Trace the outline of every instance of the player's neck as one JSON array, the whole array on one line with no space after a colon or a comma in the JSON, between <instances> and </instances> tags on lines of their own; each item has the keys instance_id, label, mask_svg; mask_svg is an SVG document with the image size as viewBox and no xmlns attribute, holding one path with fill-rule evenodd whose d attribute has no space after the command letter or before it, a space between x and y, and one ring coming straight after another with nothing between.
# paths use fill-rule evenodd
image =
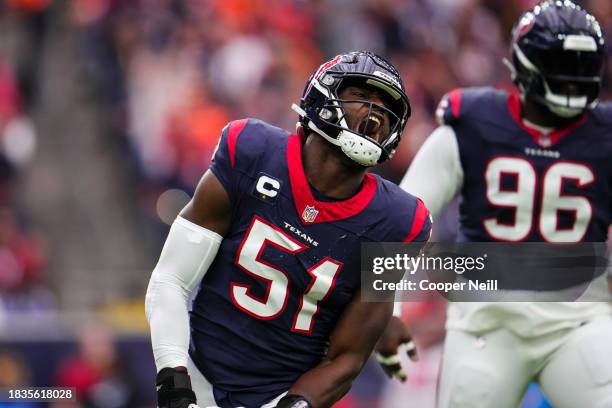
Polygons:
<instances>
[{"instance_id":1,"label":"player's neck","mask_svg":"<svg viewBox=\"0 0 612 408\"><path fill-rule=\"evenodd\" d=\"M563 128L574 122L578 118L563 118L556 115L540 104L527 99L521 100L522 106L522 117L537 126L545 128L557 128L555 129Z\"/></svg>"},{"instance_id":2,"label":"player's neck","mask_svg":"<svg viewBox=\"0 0 612 408\"><path fill-rule=\"evenodd\" d=\"M354 195L360 188L362 184L366 168L354 163L326 141L317 135L310 135L306 140L302 149L302 160L304 171L308 181L315 189L329 197L340 199L348 198Z\"/></svg>"}]
</instances>

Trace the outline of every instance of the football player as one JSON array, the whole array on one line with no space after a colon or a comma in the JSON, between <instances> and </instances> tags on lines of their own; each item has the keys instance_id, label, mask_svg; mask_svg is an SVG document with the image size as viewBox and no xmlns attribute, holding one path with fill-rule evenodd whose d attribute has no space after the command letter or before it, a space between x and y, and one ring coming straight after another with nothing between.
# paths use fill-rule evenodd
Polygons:
<instances>
[{"instance_id":1,"label":"football player","mask_svg":"<svg viewBox=\"0 0 612 408\"><path fill-rule=\"evenodd\" d=\"M296 135L252 118L231 122L223 131L210 168L201 178L193 198L173 223L148 287L146 304L156 365L159 407L217 406L224 407L329 407L345 394L369 356L392 314L392 303L364 303L360 297L360 243L379 241L427 241L431 225L424 203L387 181L365 170L392 157L411 111L401 78L391 63L371 52L354 52L337 56L319 67L307 82L300 104L292 107L300 116ZM188 314L191 292L196 292Z\"/></svg>"},{"instance_id":2,"label":"football player","mask_svg":"<svg viewBox=\"0 0 612 408\"><path fill-rule=\"evenodd\" d=\"M510 94L490 88L461 89L450 92L441 102L437 114L440 124L420 149L401 184L402 188L423 199L435 219L455 196L461 195L459 236L461 241L537 241L557 243L605 242L611 221L612 185L612 105L599 101L604 59L604 37L596 19L571 1L543 1L522 16L513 30L509 68L520 93ZM530 381L536 381L555 408L612 407L612 309L609 303L483 303L450 303L446 327L447 331L438 390L439 407L518 407Z\"/></svg>"}]
</instances>

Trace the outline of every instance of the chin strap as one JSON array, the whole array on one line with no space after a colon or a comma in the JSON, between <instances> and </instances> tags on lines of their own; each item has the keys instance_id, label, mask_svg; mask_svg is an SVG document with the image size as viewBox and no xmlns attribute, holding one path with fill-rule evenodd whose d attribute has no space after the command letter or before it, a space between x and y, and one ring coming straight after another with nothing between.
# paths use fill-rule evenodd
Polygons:
<instances>
[{"instance_id":1,"label":"chin strap","mask_svg":"<svg viewBox=\"0 0 612 408\"><path fill-rule=\"evenodd\" d=\"M307 127L316 133L332 144L339 147L345 155L359 164L365 166L373 166L377 164L383 150L376 144L367 139L348 130L341 130L337 138L331 137L318 127L312 120L308 120ZM306 112L296 104L292 104L291 108L302 117L307 117Z\"/></svg>"},{"instance_id":2,"label":"chin strap","mask_svg":"<svg viewBox=\"0 0 612 408\"><path fill-rule=\"evenodd\" d=\"M373 166L377 164L382 152L382 149L372 142L356 134L346 130L342 130L338 136L338 140L340 143L341 150L350 158L354 161L364 166Z\"/></svg>"}]
</instances>

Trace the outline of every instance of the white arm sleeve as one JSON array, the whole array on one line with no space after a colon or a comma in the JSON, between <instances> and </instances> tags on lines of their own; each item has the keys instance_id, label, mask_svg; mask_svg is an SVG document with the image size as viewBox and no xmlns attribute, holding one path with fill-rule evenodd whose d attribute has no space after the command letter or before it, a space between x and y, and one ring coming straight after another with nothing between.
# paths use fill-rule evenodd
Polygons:
<instances>
[{"instance_id":1,"label":"white arm sleeve","mask_svg":"<svg viewBox=\"0 0 612 408\"><path fill-rule=\"evenodd\" d=\"M454 197L462 190L464 175L460 161L458 145L455 133L452 127L443 125L438 127L427 139L416 155L400 184L402 189L422 199L435 221ZM395 301L393 315L397 317L401 317L401 303Z\"/></svg>"},{"instance_id":2,"label":"white arm sleeve","mask_svg":"<svg viewBox=\"0 0 612 408\"><path fill-rule=\"evenodd\" d=\"M440 126L429 136L416 155L400 184L402 189L422 199L424 203L429 210L434 220L438 217L450 202L462 189L464 174L460 161L458 145L455 133L451 126Z\"/></svg>"},{"instance_id":3,"label":"white arm sleeve","mask_svg":"<svg viewBox=\"0 0 612 408\"><path fill-rule=\"evenodd\" d=\"M197 287L216 255L223 237L218 234L191 222L179 216L173 223L157 264L152 273L145 299L145 311L150 327L153 352L157 370L167 367L188 366L189 327L188 304L191 292Z\"/></svg>"}]
</instances>

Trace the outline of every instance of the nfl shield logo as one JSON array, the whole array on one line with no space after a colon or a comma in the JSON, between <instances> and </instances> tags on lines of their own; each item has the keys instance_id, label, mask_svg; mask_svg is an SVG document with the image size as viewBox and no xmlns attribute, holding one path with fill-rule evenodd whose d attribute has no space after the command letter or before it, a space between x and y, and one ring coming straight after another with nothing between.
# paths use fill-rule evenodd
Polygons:
<instances>
[{"instance_id":1,"label":"nfl shield logo","mask_svg":"<svg viewBox=\"0 0 612 408\"><path fill-rule=\"evenodd\" d=\"M305 222L309 222L310 223L314 222L315 219L319 212L320 211L316 210L314 206L306 206L302 214L302 217Z\"/></svg>"}]
</instances>

